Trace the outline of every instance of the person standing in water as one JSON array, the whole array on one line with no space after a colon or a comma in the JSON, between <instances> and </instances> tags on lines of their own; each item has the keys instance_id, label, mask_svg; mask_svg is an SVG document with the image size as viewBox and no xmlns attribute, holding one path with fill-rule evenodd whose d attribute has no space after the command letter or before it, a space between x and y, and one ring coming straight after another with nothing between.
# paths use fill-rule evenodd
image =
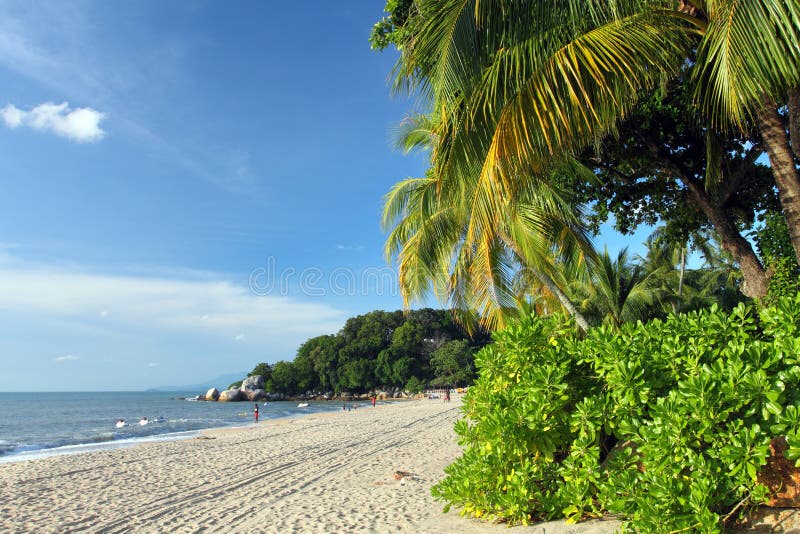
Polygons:
<instances>
[{"instance_id":1,"label":"person standing in water","mask_svg":"<svg viewBox=\"0 0 800 534\"><path fill-rule=\"evenodd\" d=\"M255 423L258 423L259 417L259 408L257 402L254 406L254 413Z\"/></svg>"}]
</instances>

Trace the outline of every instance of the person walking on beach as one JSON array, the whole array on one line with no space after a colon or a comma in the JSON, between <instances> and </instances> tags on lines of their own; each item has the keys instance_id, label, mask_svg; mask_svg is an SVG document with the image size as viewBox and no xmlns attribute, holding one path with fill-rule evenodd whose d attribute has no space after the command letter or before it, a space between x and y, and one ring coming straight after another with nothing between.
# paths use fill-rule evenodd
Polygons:
<instances>
[{"instance_id":1,"label":"person walking on beach","mask_svg":"<svg viewBox=\"0 0 800 534\"><path fill-rule=\"evenodd\" d=\"M254 406L254 413L255 423L258 423L259 417L259 410L257 402Z\"/></svg>"},{"instance_id":2,"label":"person walking on beach","mask_svg":"<svg viewBox=\"0 0 800 534\"><path fill-rule=\"evenodd\" d=\"M374 408L376 405L376 396L372 395L374 396L371 396L372 407Z\"/></svg>"}]
</instances>

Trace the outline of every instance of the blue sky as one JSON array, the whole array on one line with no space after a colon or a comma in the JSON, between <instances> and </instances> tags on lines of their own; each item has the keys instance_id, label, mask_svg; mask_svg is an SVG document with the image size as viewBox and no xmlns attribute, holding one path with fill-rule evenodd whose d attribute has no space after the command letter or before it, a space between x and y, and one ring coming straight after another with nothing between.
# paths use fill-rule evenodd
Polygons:
<instances>
[{"instance_id":1,"label":"blue sky","mask_svg":"<svg viewBox=\"0 0 800 534\"><path fill-rule=\"evenodd\" d=\"M424 173L424 159L391 150L389 131L416 102L391 95L386 81L396 56L371 51L367 39L372 25L381 15L382 2L307 3L237 2L75 2L63 1L5 1L0 8L0 144L4 148L0 166L0 348L0 390L116 390L198 382L225 373L250 369L258 362L292 358L299 343L312 336L336 332L347 317L376 309L397 309L403 306L382 255L384 235L378 225L382 196L396 180Z\"/></svg>"}]
</instances>

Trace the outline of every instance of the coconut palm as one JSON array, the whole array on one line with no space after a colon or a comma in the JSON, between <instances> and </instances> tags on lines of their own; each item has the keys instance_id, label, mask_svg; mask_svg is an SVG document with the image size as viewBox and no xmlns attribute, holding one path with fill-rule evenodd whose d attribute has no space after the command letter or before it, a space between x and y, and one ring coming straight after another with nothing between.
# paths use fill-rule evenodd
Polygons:
<instances>
[{"instance_id":1,"label":"coconut palm","mask_svg":"<svg viewBox=\"0 0 800 534\"><path fill-rule=\"evenodd\" d=\"M552 0L548 3L516 0L416 0L411 34L406 39L396 71L398 85L405 84L425 96L442 121L449 141L434 160L434 175L459 167L480 168L480 178L497 194L511 195L532 173L544 175L579 149L614 131L614 125L636 105L639 96L659 86L666 79L679 77L692 86L700 122L718 130L758 125L769 156L796 254L800 260L800 178L792 145L787 131L800 131L800 38L800 0L755 0L741 3L734 0ZM764 284L753 284L753 294L765 291ZM725 242L732 255L740 252ZM778 112L788 105L788 114Z\"/></svg>"},{"instance_id":2,"label":"coconut palm","mask_svg":"<svg viewBox=\"0 0 800 534\"><path fill-rule=\"evenodd\" d=\"M591 313L599 317L603 323L609 324L617 328L624 323L648 319L656 307L667 293L662 286L662 270L656 270L648 272L641 264L629 261L627 248L623 248L613 260L606 249L590 263L589 276L589 284L583 288L587 293L584 299L584 307Z\"/></svg>"},{"instance_id":3,"label":"coconut palm","mask_svg":"<svg viewBox=\"0 0 800 534\"><path fill-rule=\"evenodd\" d=\"M561 271L555 266L580 263L593 249L580 223L580 213L567 205L547 181L535 179L522 180L514 195L498 194L488 186L491 182L480 180L480 170L462 167L434 174L435 164L428 177L407 179L395 185L386 197L382 224L389 232L385 250L388 261L397 261L401 292L406 305L430 292L456 310L476 310L487 328L501 326L530 293L531 286L520 292L520 280L534 280L572 315L581 328L588 329L588 324L560 287ZM403 123L398 134L400 146L406 149L417 147L431 148L433 161L446 147L448 140L446 130L431 116L423 116Z\"/></svg>"},{"instance_id":4,"label":"coconut palm","mask_svg":"<svg viewBox=\"0 0 800 534\"><path fill-rule=\"evenodd\" d=\"M685 283L688 248L687 243L680 243L669 239L663 227L658 227L650 234L644 244L647 251L645 256L636 258L639 263L648 274L652 273L658 276L660 280L660 289L664 296L664 300L670 307L673 313L677 313L680 309L684 294L687 289Z\"/></svg>"}]
</instances>

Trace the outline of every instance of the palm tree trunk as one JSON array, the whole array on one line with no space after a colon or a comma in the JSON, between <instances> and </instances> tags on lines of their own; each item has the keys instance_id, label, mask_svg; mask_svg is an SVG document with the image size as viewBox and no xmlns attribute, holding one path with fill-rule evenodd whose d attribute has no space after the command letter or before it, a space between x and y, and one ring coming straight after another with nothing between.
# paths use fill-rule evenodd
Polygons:
<instances>
[{"instance_id":1,"label":"palm tree trunk","mask_svg":"<svg viewBox=\"0 0 800 534\"><path fill-rule=\"evenodd\" d=\"M720 237L722 246L733 258L739 265L744 280L740 290L746 296L753 298L760 298L767 295L767 278L766 273L751 245L741 234L734 223L724 210L717 206L693 180L682 178L680 179L687 187L691 196L707 217Z\"/></svg>"},{"instance_id":2,"label":"palm tree trunk","mask_svg":"<svg viewBox=\"0 0 800 534\"><path fill-rule=\"evenodd\" d=\"M774 105L768 104L758 111L759 127L763 142L770 160L773 174L778 189L779 197L788 229L791 242L796 254L796 260L800 265L800 174L797 169L784 122L778 114ZM790 114L798 111L790 109ZM792 141L799 143L800 139Z\"/></svg>"},{"instance_id":3,"label":"palm tree trunk","mask_svg":"<svg viewBox=\"0 0 800 534\"><path fill-rule=\"evenodd\" d=\"M679 275L679 280L677 292L678 299L681 299L682 295L682 291L684 283L686 260L686 249L683 244L681 247L681 253ZM673 313L676 314L678 313L678 307L677 302L672 302Z\"/></svg>"},{"instance_id":4,"label":"palm tree trunk","mask_svg":"<svg viewBox=\"0 0 800 534\"><path fill-rule=\"evenodd\" d=\"M564 308L575 320L581 330L585 332L590 328L589 323L570 299L547 274L540 271L537 271L536 275L542 283L557 299Z\"/></svg>"},{"instance_id":5,"label":"palm tree trunk","mask_svg":"<svg viewBox=\"0 0 800 534\"><path fill-rule=\"evenodd\" d=\"M791 148L795 158L800 158L800 134L800 89L795 88L788 91L788 96L787 105L789 113L789 137Z\"/></svg>"}]
</instances>

